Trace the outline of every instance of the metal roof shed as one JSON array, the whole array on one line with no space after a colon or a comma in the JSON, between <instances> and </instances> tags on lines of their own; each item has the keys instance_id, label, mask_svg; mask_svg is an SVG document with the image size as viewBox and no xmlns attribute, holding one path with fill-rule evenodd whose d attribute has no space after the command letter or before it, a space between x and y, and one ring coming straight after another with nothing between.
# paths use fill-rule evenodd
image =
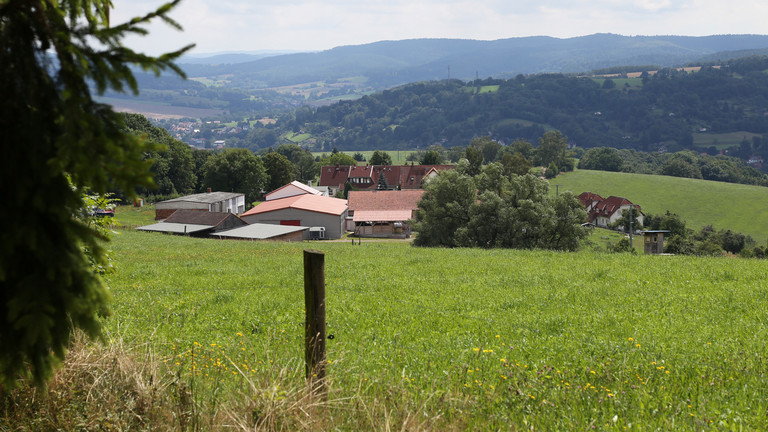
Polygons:
<instances>
[{"instance_id":1,"label":"metal roof shed","mask_svg":"<svg viewBox=\"0 0 768 432\"><path fill-rule=\"evenodd\" d=\"M251 240L257 240L261 241L265 240L276 241L302 241L310 227L296 226L288 226L256 223L233 229L212 234L213 237L221 238Z\"/></svg>"}]
</instances>

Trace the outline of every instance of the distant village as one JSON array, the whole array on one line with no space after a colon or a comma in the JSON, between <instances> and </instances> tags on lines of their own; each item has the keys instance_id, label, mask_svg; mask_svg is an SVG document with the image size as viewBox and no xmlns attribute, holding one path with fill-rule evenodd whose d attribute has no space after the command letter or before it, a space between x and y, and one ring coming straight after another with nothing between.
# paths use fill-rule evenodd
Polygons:
<instances>
[{"instance_id":1,"label":"distant village","mask_svg":"<svg viewBox=\"0 0 768 432\"><path fill-rule=\"evenodd\" d=\"M371 165L367 166L322 166L319 184L313 186L293 181L266 194L263 201L246 211L245 194L214 191L184 196L155 203L155 218L157 223L137 228L142 231L215 238L260 241L338 240L347 235L359 238L409 239L412 233L410 223L414 218L424 191L423 186L442 171L452 169L453 165L408 165L400 166ZM622 212L631 208L636 214L638 222L642 225L643 215L641 207L622 197L611 196L606 199L589 191L577 196L589 215L585 225L609 228L622 216ZM346 186L354 184L355 190L349 190L347 199L333 197Z\"/></svg>"}]
</instances>

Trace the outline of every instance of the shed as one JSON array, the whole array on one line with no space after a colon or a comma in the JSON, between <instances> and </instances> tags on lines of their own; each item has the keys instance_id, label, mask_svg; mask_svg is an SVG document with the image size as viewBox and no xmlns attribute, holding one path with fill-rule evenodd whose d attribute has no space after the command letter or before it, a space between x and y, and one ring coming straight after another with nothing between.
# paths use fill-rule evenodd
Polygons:
<instances>
[{"instance_id":1,"label":"shed","mask_svg":"<svg viewBox=\"0 0 768 432\"><path fill-rule=\"evenodd\" d=\"M155 224L137 228L136 230L200 236L212 233L231 229L247 225L247 223L232 213L210 212L195 210L175 210L168 218L161 222Z\"/></svg>"},{"instance_id":2,"label":"shed","mask_svg":"<svg viewBox=\"0 0 768 432\"><path fill-rule=\"evenodd\" d=\"M643 232L644 242L644 254L662 254L664 246L664 234L671 232L668 230L648 230Z\"/></svg>"},{"instance_id":3,"label":"shed","mask_svg":"<svg viewBox=\"0 0 768 432\"><path fill-rule=\"evenodd\" d=\"M302 241L310 227L296 226L290 226L255 223L225 231L213 233L212 236L218 238L266 241L284 241L288 242L295 241Z\"/></svg>"},{"instance_id":4,"label":"shed","mask_svg":"<svg viewBox=\"0 0 768 432\"><path fill-rule=\"evenodd\" d=\"M241 193L219 192L210 192L210 188L208 193L194 194L159 202L155 204L156 220L164 219L168 217L176 210L194 210L206 212L241 213L245 210L245 195Z\"/></svg>"},{"instance_id":5,"label":"shed","mask_svg":"<svg viewBox=\"0 0 768 432\"><path fill-rule=\"evenodd\" d=\"M262 202L242 215L242 219L249 223L262 223L278 225L313 227L324 227L326 239L339 239L345 232L345 221L347 214L347 200L308 194L299 195Z\"/></svg>"}]
</instances>

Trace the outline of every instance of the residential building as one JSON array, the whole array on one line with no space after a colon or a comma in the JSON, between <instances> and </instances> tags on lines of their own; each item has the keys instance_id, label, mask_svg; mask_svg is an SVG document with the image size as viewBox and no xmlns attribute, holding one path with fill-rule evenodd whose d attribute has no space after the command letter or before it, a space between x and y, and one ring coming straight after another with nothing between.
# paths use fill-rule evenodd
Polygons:
<instances>
[{"instance_id":1,"label":"residential building","mask_svg":"<svg viewBox=\"0 0 768 432\"><path fill-rule=\"evenodd\" d=\"M453 169L453 165L409 165L397 166L375 165L368 165L364 166L322 166L319 185L328 187L331 195L335 194L338 190L343 190L348 180L352 189L363 190L371 190L380 188L380 177L383 175L388 189L420 189L439 172L444 170Z\"/></svg>"},{"instance_id":2,"label":"residential building","mask_svg":"<svg viewBox=\"0 0 768 432\"><path fill-rule=\"evenodd\" d=\"M350 191L348 196L349 216L353 223L348 229L353 231L355 235L362 237L378 237L405 238L409 236L411 231L408 221L414 217L414 213L418 208L418 203L424 192L421 188L411 190L383 190L361 191Z\"/></svg>"},{"instance_id":3,"label":"residential building","mask_svg":"<svg viewBox=\"0 0 768 432\"><path fill-rule=\"evenodd\" d=\"M637 221L642 225L644 216L641 207L622 197L612 196L605 199L598 195L590 192L582 192L578 197L588 214L588 221L599 227L606 228L622 217L622 211L632 208Z\"/></svg>"}]
</instances>

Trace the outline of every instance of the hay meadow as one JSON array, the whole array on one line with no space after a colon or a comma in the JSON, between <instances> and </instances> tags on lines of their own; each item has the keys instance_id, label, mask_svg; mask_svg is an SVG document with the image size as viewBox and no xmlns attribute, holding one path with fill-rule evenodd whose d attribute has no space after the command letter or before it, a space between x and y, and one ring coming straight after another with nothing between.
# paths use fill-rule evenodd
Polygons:
<instances>
[{"instance_id":1,"label":"hay meadow","mask_svg":"<svg viewBox=\"0 0 768 432\"><path fill-rule=\"evenodd\" d=\"M189 429L344 430L759 430L768 427L768 314L767 260L538 251L416 248L405 242L320 242L292 244L208 240L122 230L110 244L117 271L105 279L114 299L112 315L105 322L110 340L153 362L170 389L187 388L188 415L168 415L169 421ZM326 253L328 381L328 397L317 401L305 387L303 355L303 250L307 247Z\"/></svg>"}]
</instances>

